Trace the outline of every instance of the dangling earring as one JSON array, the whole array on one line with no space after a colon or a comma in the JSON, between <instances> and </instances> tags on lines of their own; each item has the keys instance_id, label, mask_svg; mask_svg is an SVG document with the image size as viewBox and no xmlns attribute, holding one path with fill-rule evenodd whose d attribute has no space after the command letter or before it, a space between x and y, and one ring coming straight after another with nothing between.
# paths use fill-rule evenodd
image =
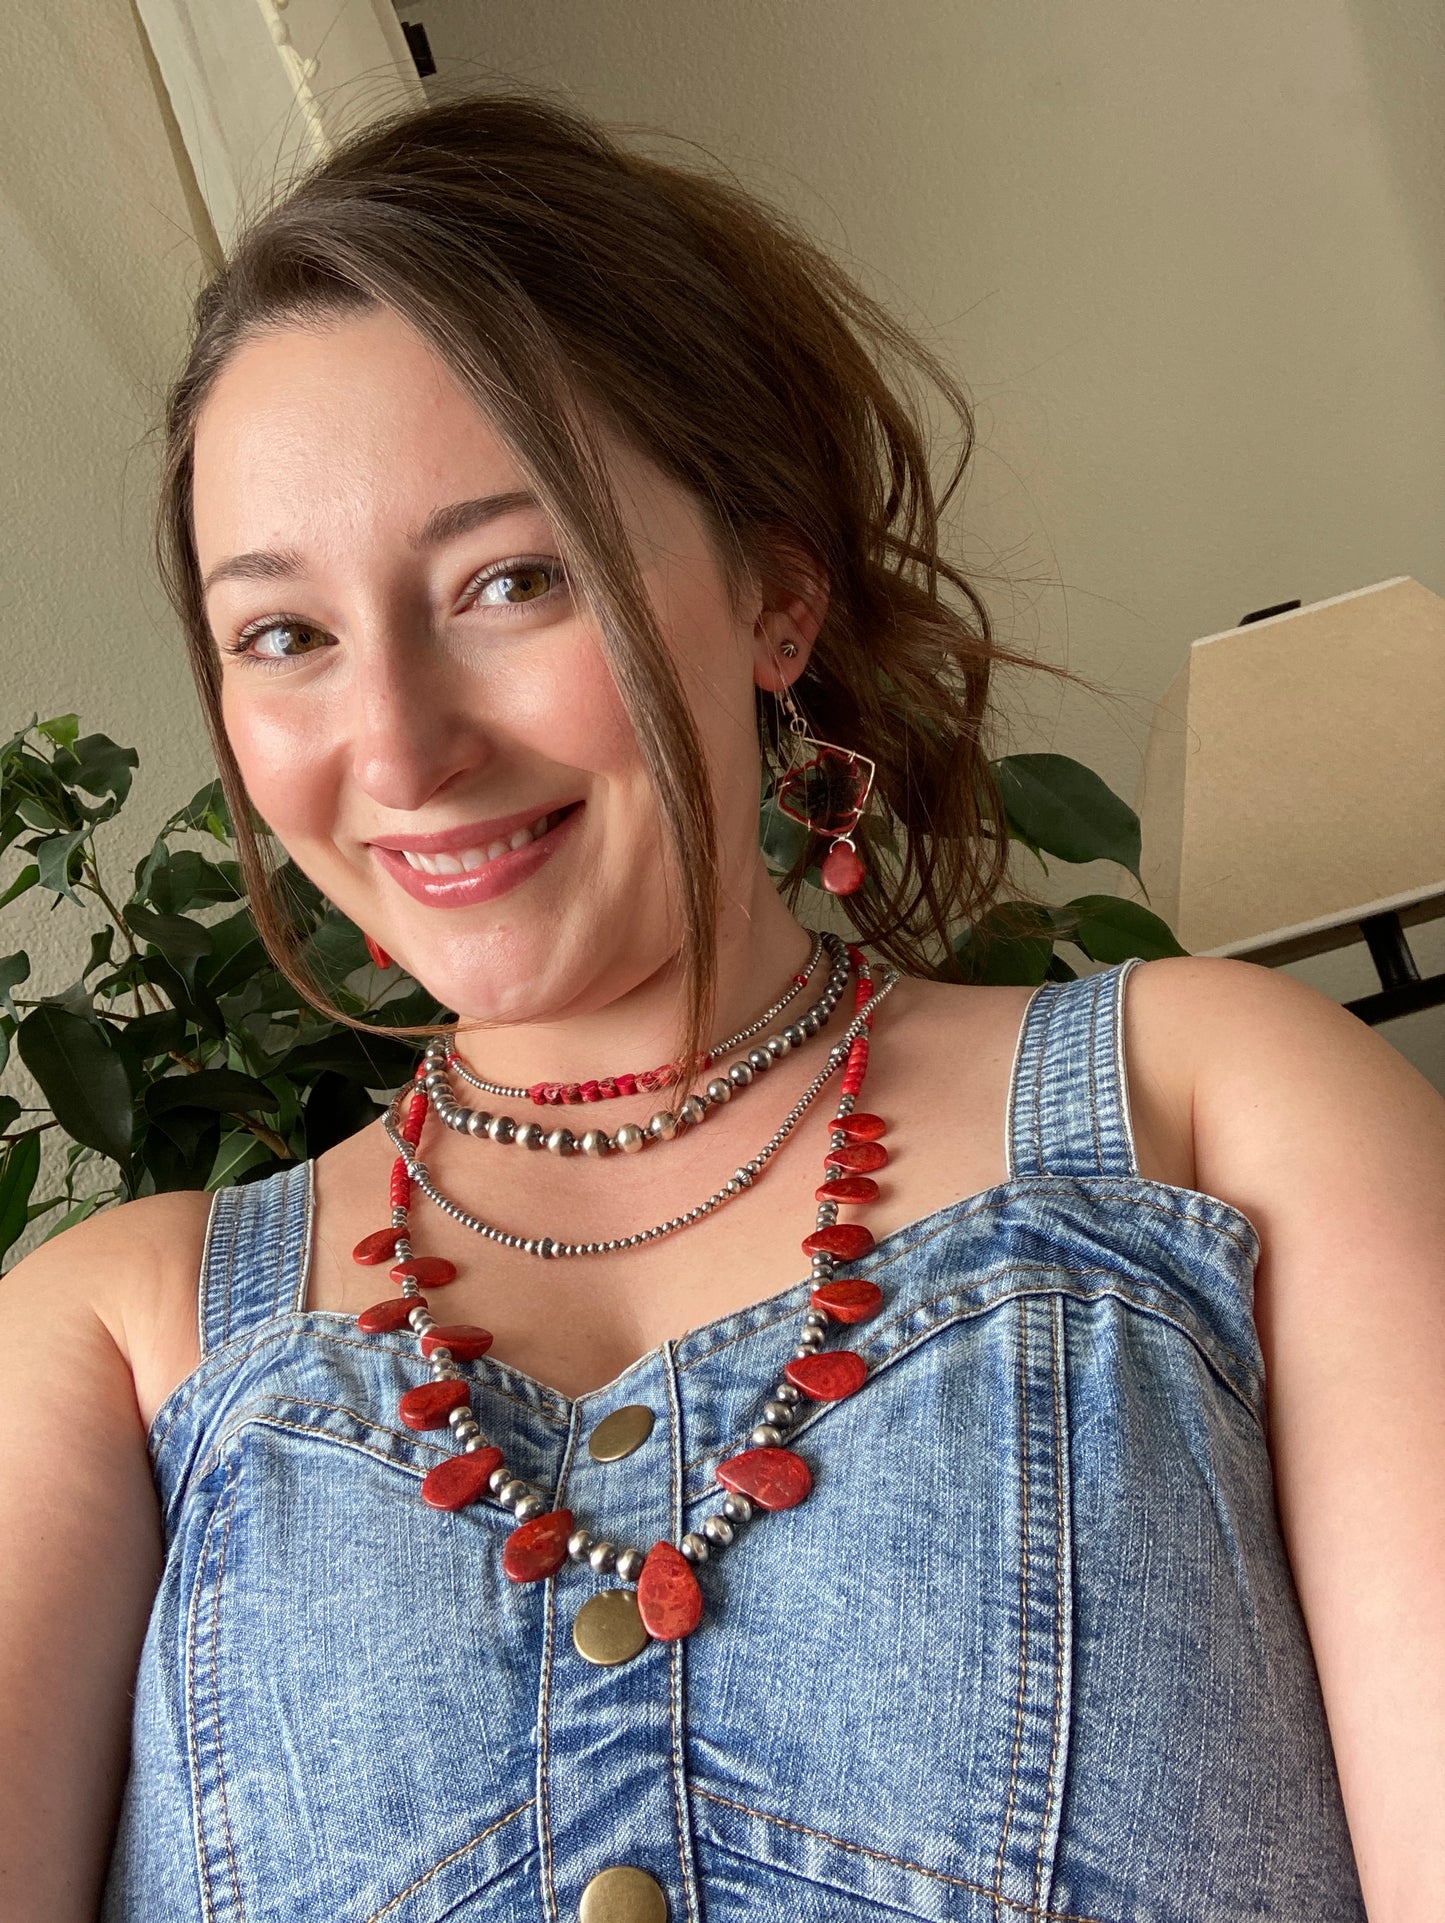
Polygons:
<instances>
[{"instance_id":1,"label":"dangling earring","mask_svg":"<svg viewBox=\"0 0 1445 1923\"><path fill-rule=\"evenodd\" d=\"M393 960L381 946L369 935L364 935L365 944L372 961L379 970L388 970L394 966Z\"/></svg>"},{"instance_id":2,"label":"dangling earring","mask_svg":"<svg viewBox=\"0 0 1445 1923\"><path fill-rule=\"evenodd\" d=\"M821 863L820 878L825 890L839 896L856 893L866 881L866 867L852 837L870 795L876 770L874 760L810 736L806 722L786 686L777 697L786 713L795 759L779 783L774 799L781 812L816 833L833 836L833 844Z\"/></svg>"}]
</instances>

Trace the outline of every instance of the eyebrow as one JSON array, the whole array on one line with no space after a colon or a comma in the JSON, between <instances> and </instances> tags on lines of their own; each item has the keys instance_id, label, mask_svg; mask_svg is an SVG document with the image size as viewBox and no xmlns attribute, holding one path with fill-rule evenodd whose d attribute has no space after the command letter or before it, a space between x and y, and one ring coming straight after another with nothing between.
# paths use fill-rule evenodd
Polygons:
<instances>
[{"instance_id":1,"label":"eyebrow","mask_svg":"<svg viewBox=\"0 0 1445 1923\"><path fill-rule=\"evenodd\" d=\"M417 550L442 544L504 515L539 506L535 496L526 491L510 491L457 502L432 510L421 527L407 536L408 545ZM226 558L209 571L202 582L203 596L222 580L273 580L293 578L305 572L304 559L297 549L252 550Z\"/></svg>"}]
</instances>

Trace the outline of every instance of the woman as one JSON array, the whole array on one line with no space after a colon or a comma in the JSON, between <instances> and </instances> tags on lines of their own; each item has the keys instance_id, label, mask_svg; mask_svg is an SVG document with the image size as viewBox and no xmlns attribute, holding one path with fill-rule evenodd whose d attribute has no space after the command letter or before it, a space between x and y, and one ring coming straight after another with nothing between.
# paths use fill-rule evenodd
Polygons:
<instances>
[{"instance_id":1,"label":"woman","mask_svg":"<svg viewBox=\"0 0 1445 1923\"><path fill-rule=\"evenodd\" d=\"M982 610L944 560L909 374L948 378L816 251L733 188L638 158L545 104L495 99L436 109L358 138L250 235L210 291L169 410L162 550L238 822L250 805L312 881L461 1019L387 1117L302 1170L218 1197L157 1195L68 1232L7 1280L5 1916L144 1918L750 1918L1417 1919L1445 1909L1443 1103L1391 1049L1312 990L1248 965L1181 958L1028 991L938 980L947 929L982 911L1000 878L983 738L991 644ZM813 944L770 884L756 844L760 764L816 770L783 786L868 952ZM280 961L297 966L261 849L246 850L253 904Z\"/></svg>"}]
</instances>

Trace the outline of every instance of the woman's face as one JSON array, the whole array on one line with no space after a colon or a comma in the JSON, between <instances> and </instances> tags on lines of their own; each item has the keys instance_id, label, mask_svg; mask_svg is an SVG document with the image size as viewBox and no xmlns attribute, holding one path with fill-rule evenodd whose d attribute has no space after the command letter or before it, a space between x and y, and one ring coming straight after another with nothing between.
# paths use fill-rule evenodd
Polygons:
<instances>
[{"instance_id":1,"label":"woman's face","mask_svg":"<svg viewBox=\"0 0 1445 1923\"><path fill-rule=\"evenodd\" d=\"M545 1019L597 1009L647 980L675 956L680 936L665 890L660 820L638 747L588 612L570 596L553 530L501 440L421 337L387 309L318 329L279 329L240 348L219 378L199 418L195 449L195 535L210 627L221 657L223 721L252 802L292 857L325 894L452 1009L485 1022ZM639 457L611 442L613 478L645 585L683 680L714 778L725 896L746 903L758 872L753 674L769 645L753 612L733 613L720 563L691 498Z\"/></svg>"}]
</instances>

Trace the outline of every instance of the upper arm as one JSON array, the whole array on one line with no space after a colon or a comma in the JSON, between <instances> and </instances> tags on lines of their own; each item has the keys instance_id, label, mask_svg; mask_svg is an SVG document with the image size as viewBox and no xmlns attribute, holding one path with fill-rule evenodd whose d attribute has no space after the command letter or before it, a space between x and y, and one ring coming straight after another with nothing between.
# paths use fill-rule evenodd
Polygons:
<instances>
[{"instance_id":1,"label":"upper arm","mask_svg":"<svg viewBox=\"0 0 1445 1923\"><path fill-rule=\"evenodd\" d=\"M163 1558L160 1516L129 1362L112 1328L119 1306L165 1265L190 1260L191 1198L159 1197L96 1217L42 1247L0 1282L0 1692L0 1913L12 1923L91 1923L97 1912L124 1781L133 1680Z\"/></svg>"},{"instance_id":2,"label":"upper arm","mask_svg":"<svg viewBox=\"0 0 1445 1923\"><path fill-rule=\"evenodd\" d=\"M1392 1047L1352 1015L1292 978L1246 963L1194 958L1164 963L1191 1046L1196 1185L1243 1209L1261 1234L1254 1310L1266 1366L1269 1441L1281 1524L1318 1668L1371 1923L1398 1923L1445 1915L1445 1101Z\"/></svg>"}]
</instances>

